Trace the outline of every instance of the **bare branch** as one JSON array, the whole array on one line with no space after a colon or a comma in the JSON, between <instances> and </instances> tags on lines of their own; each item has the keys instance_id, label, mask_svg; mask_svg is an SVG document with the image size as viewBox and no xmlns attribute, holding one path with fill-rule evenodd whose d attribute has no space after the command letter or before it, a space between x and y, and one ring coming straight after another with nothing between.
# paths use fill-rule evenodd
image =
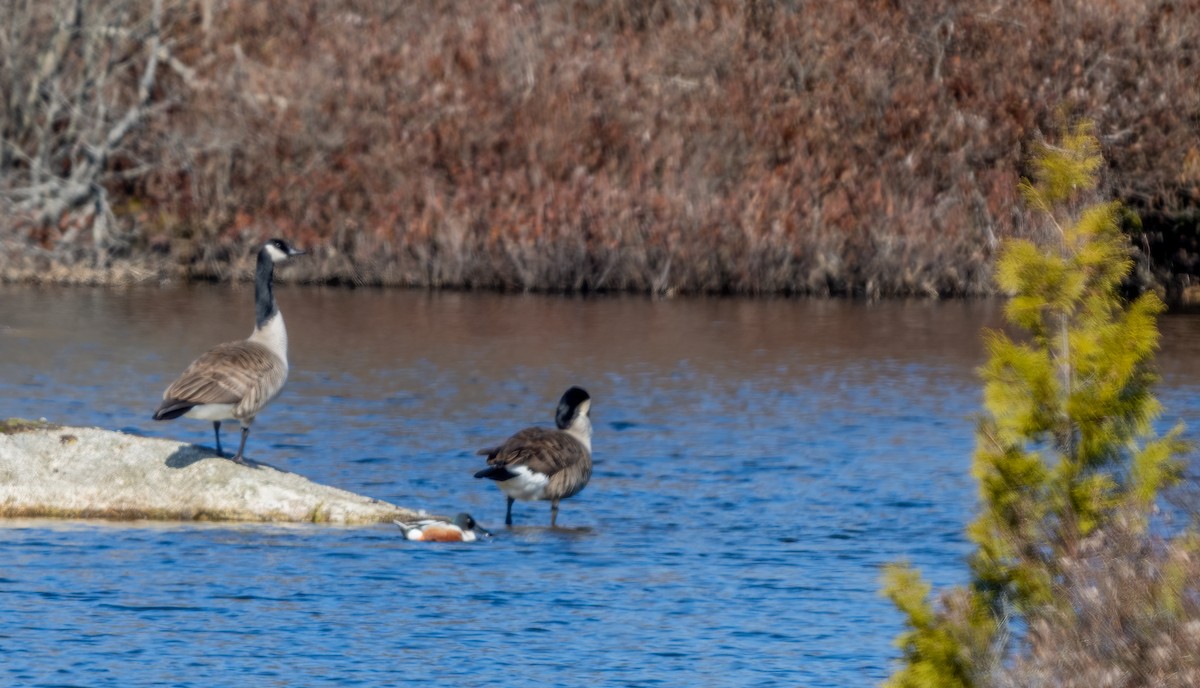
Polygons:
<instances>
[{"instance_id":1,"label":"bare branch","mask_svg":"<svg viewBox=\"0 0 1200 688\"><path fill-rule=\"evenodd\" d=\"M117 147L130 130L140 121L143 109L149 100L158 65L161 27L162 0L153 0L152 23L149 39L148 58L147 65L139 83L137 100L113 129L109 133L105 141L104 157L107 157L108 152Z\"/></svg>"}]
</instances>

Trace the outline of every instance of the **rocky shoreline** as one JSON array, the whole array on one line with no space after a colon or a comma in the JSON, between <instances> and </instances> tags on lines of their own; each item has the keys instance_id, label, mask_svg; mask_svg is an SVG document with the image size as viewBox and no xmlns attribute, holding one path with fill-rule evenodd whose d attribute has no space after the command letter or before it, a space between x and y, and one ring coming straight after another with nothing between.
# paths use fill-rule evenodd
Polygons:
<instances>
[{"instance_id":1,"label":"rocky shoreline","mask_svg":"<svg viewBox=\"0 0 1200 688\"><path fill-rule=\"evenodd\" d=\"M429 516L420 512L330 486L315 483L299 475L254 462L243 466L215 455L212 449L168 440L143 437L100 429L62 426L40 421L9 420L0 422L0 518L32 518L289 523L317 523L339 525L368 525Z\"/></svg>"}]
</instances>

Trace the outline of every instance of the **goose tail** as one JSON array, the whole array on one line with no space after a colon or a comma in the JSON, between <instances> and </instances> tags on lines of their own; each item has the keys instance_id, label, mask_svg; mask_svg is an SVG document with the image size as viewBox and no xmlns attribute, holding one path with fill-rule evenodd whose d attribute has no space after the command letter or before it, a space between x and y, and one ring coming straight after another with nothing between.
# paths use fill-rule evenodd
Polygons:
<instances>
[{"instance_id":1,"label":"goose tail","mask_svg":"<svg viewBox=\"0 0 1200 688\"><path fill-rule=\"evenodd\" d=\"M512 473L504 466L500 465L493 465L476 472L474 475L475 478L486 478L498 481L506 481L516 476Z\"/></svg>"},{"instance_id":2,"label":"goose tail","mask_svg":"<svg viewBox=\"0 0 1200 688\"><path fill-rule=\"evenodd\" d=\"M183 415L193 408L195 404L191 402L174 399L166 399L153 414L153 419L157 421L174 419Z\"/></svg>"}]
</instances>

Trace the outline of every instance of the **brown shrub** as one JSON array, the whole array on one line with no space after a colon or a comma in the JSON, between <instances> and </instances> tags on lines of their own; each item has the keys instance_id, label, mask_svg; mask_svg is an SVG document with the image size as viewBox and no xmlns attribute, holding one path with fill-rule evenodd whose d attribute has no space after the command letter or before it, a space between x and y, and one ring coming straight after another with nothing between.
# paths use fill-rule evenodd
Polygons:
<instances>
[{"instance_id":1,"label":"brown shrub","mask_svg":"<svg viewBox=\"0 0 1200 688\"><path fill-rule=\"evenodd\" d=\"M1063 562L1064 578L1058 584L1068 605L1034 616L1022 642L1023 650L1011 665L997 669L993 683L1000 688L1055 686L1062 688L1183 688L1200 684L1200 582L1196 542L1190 538L1169 542L1123 525L1089 538L1076 559Z\"/></svg>"},{"instance_id":2,"label":"brown shrub","mask_svg":"<svg viewBox=\"0 0 1200 688\"><path fill-rule=\"evenodd\" d=\"M195 275L224 276L254 241L272 233L292 236L318 249L305 278L365 283L526 289L893 294L988 293L994 243L1015 232L1023 143L1062 114L1087 113L1100 126L1116 192L1153 217L1177 218L1200 197L1200 156L1195 116L1200 100L1191 75L1200 33L1200 7L1190 3L1103 0L823 3L580 0L558 3L395 3L384 0L313 0L305 4L218 0L181 0L169 5L171 44L179 66L159 79L160 101L171 105L147 125L135 157L157 161L147 173L111 186L135 256L160 251Z\"/></svg>"}]
</instances>

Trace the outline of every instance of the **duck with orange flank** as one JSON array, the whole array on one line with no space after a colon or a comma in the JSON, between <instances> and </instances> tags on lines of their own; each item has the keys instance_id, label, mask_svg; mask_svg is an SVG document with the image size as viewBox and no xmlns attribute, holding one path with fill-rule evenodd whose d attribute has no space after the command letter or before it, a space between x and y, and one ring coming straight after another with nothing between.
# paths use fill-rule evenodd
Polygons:
<instances>
[{"instance_id":1,"label":"duck with orange flank","mask_svg":"<svg viewBox=\"0 0 1200 688\"><path fill-rule=\"evenodd\" d=\"M441 542L471 542L476 540L481 536L491 536L490 532L480 527L474 519L467 513L458 513L451 522L438 519L425 519L411 523L405 523L397 520L392 521L402 529L406 539L412 541Z\"/></svg>"}]
</instances>

